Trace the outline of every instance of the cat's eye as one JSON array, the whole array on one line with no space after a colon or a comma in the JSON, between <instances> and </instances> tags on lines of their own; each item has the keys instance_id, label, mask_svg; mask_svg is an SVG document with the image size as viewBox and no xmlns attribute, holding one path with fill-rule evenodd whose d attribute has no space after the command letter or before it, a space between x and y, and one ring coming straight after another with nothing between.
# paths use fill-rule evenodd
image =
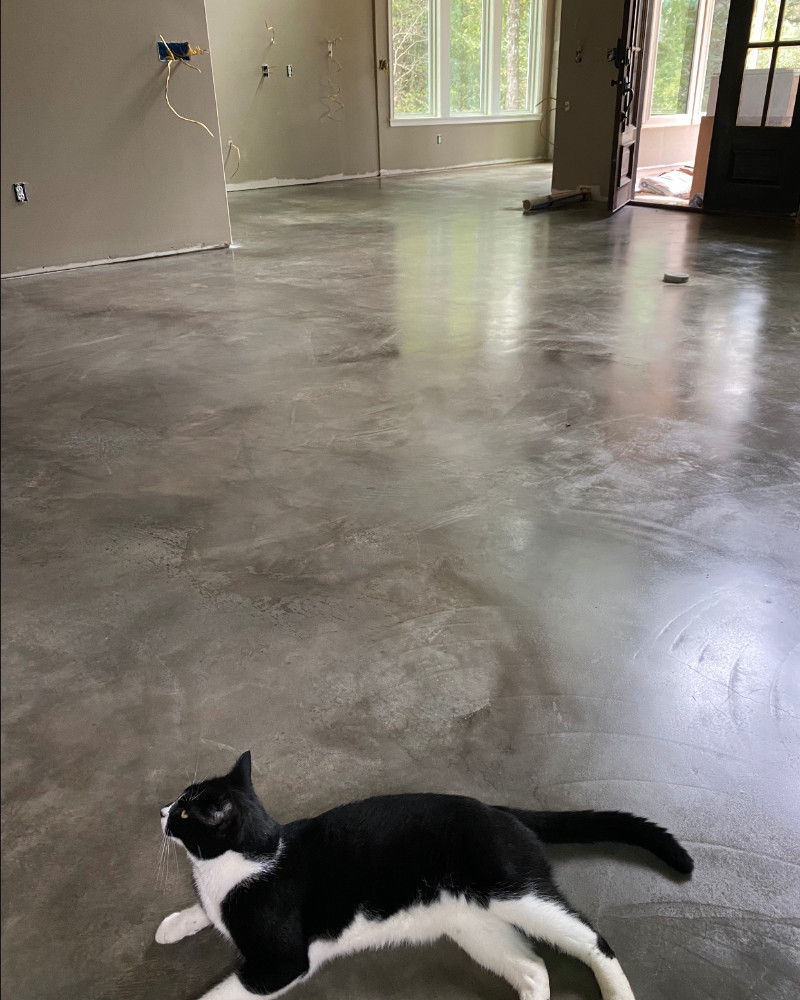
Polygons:
<instances>
[{"instance_id":1,"label":"cat's eye","mask_svg":"<svg viewBox=\"0 0 800 1000\"><path fill-rule=\"evenodd\" d=\"M188 814L187 810L183 809L180 815L182 819L187 819L189 814Z\"/></svg>"}]
</instances>

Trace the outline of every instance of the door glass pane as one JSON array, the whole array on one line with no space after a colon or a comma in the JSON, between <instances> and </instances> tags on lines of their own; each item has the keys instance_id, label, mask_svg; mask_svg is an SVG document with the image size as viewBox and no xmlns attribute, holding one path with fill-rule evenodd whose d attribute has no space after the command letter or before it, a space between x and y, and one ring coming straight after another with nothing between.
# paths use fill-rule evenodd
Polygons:
<instances>
[{"instance_id":1,"label":"door glass pane","mask_svg":"<svg viewBox=\"0 0 800 1000\"><path fill-rule=\"evenodd\" d=\"M502 50L501 73L501 110L506 111L523 111L529 109L528 87L531 25L531 0L503 0Z\"/></svg>"},{"instance_id":2,"label":"door glass pane","mask_svg":"<svg viewBox=\"0 0 800 1000\"><path fill-rule=\"evenodd\" d=\"M481 79L483 23L483 0L451 0L450 28L451 32L450 55L450 109L452 114L479 113L483 109Z\"/></svg>"},{"instance_id":3,"label":"door glass pane","mask_svg":"<svg viewBox=\"0 0 800 1000\"><path fill-rule=\"evenodd\" d=\"M775 40L780 6L780 0L755 0L750 35L750 42L766 42Z\"/></svg>"},{"instance_id":4,"label":"door glass pane","mask_svg":"<svg viewBox=\"0 0 800 1000\"><path fill-rule=\"evenodd\" d=\"M763 112L770 64L772 56L772 48L767 49L748 49L743 76L736 125L741 126L760 126Z\"/></svg>"},{"instance_id":5,"label":"door glass pane","mask_svg":"<svg viewBox=\"0 0 800 1000\"><path fill-rule=\"evenodd\" d=\"M790 127L800 78L800 46L787 46L778 48L775 72L770 97L766 125L773 127Z\"/></svg>"},{"instance_id":6,"label":"door glass pane","mask_svg":"<svg viewBox=\"0 0 800 1000\"><path fill-rule=\"evenodd\" d=\"M731 0L715 0L713 10L701 107L701 112L713 115L715 111L716 97L716 86L719 77ZM713 78L715 82L713 100L709 108L709 100Z\"/></svg>"},{"instance_id":7,"label":"door glass pane","mask_svg":"<svg viewBox=\"0 0 800 1000\"><path fill-rule=\"evenodd\" d=\"M786 0L780 34L780 41L800 40L800 0Z\"/></svg>"},{"instance_id":8,"label":"door glass pane","mask_svg":"<svg viewBox=\"0 0 800 1000\"><path fill-rule=\"evenodd\" d=\"M692 59L697 28L698 0L663 0L660 15L658 42L651 108L651 116L684 114L688 113L688 100Z\"/></svg>"},{"instance_id":9,"label":"door glass pane","mask_svg":"<svg viewBox=\"0 0 800 1000\"><path fill-rule=\"evenodd\" d=\"M392 51L392 75L394 106L394 115L399 116L431 115L430 60L430 0L392 0L391 9Z\"/></svg>"}]
</instances>

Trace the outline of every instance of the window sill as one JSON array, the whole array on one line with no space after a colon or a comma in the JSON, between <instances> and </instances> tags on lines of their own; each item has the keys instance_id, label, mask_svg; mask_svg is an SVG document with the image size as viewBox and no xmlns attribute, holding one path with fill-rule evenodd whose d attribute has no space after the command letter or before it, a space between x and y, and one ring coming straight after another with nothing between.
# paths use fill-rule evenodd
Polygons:
<instances>
[{"instance_id":1,"label":"window sill","mask_svg":"<svg viewBox=\"0 0 800 1000\"><path fill-rule=\"evenodd\" d=\"M643 123L642 128L645 129L671 127L683 127L695 125L699 125L702 115L694 119L689 115L678 115L668 116L653 116Z\"/></svg>"},{"instance_id":2,"label":"window sill","mask_svg":"<svg viewBox=\"0 0 800 1000\"><path fill-rule=\"evenodd\" d=\"M416 117L390 118L389 123L390 127L431 126L438 126L484 124L511 123L529 121L541 121L543 115L536 113L527 113L523 114L493 115L456 116L445 118L428 117L422 116Z\"/></svg>"}]
</instances>

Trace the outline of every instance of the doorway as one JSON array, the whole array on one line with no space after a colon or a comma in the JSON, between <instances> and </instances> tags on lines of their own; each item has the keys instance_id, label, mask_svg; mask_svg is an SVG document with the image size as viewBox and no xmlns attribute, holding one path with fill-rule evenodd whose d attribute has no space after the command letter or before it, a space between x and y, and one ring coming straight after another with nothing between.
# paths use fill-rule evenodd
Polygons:
<instances>
[{"instance_id":1,"label":"doorway","mask_svg":"<svg viewBox=\"0 0 800 1000\"><path fill-rule=\"evenodd\" d=\"M731 0L655 0L651 13L643 95L642 121L634 198L637 203L696 209L702 208L711 137L713 131L720 73ZM758 0L767 17L767 6L780 0Z\"/></svg>"}]
</instances>

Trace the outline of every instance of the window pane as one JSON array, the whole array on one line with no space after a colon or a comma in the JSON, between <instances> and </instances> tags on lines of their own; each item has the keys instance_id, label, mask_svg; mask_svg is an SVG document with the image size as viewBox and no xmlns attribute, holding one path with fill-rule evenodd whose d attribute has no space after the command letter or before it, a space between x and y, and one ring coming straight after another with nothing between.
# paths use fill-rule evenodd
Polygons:
<instances>
[{"instance_id":1,"label":"window pane","mask_svg":"<svg viewBox=\"0 0 800 1000\"><path fill-rule=\"evenodd\" d=\"M698 0L663 0L660 15L658 42L651 109L651 116L687 114L691 67L697 26Z\"/></svg>"},{"instance_id":2,"label":"window pane","mask_svg":"<svg viewBox=\"0 0 800 1000\"><path fill-rule=\"evenodd\" d=\"M709 109L709 100L712 78L718 78L721 66L723 51L731 0L715 0L712 17L709 45L701 106L702 113L707 113L711 115L715 114L715 99Z\"/></svg>"},{"instance_id":3,"label":"window pane","mask_svg":"<svg viewBox=\"0 0 800 1000\"><path fill-rule=\"evenodd\" d=\"M532 7L531 0L503 0L502 51L501 74L501 110L506 111L520 111L529 110L529 101L528 88Z\"/></svg>"},{"instance_id":4,"label":"window pane","mask_svg":"<svg viewBox=\"0 0 800 1000\"><path fill-rule=\"evenodd\" d=\"M750 35L750 42L772 41L775 39L780 5L780 0L755 0Z\"/></svg>"},{"instance_id":5,"label":"window pane","mask_svg":"<svg viewBox=\"0 0 800 1000\"><path fill-rule=\"evenodd\" d=\"M483 0L451 0L450 8L451 12L450 23L451 36L450 51L450 109L452 114L481 112L483 106L481 80L483 21Z\"/></svg>"},{"instance_id":6,"label":"window pane","mask_svg":"<svg viewBox=\"0 0 800 1000\"><path fill-rule=\"evenodd\" d=\"M395 116L420 115L431 114L430 69L430 0L392 0L391 10L393 51L392 56L392 71L394 110Z\"/></svg>"},{"instance_id":7,"label":"window pane","mask_svg":"<svg viewBox=\"0 0 800 1000\"><path fill-rule=\"evenodd\" d=\"M800 74L800 46L787 46L778 48L775 72L770 97L766 125L772 127L791 127L792 119Z\"/></svg>"},{"instance_id":8,"label":"window pane","mask_svg":"<svg viewBox=\"0 0 800 1000\"><path fill-rule=\"evenodd\" d=\"M772 56L772 49L748 49L743 76L736 124L740 126L760 126L764 107L769 69Z\"/></svg>"},{"instance_id":9,"label":"window pane","mask_svg":"<svg viewBox=\"0 0 800 1000\"><path fill-rule=\"evenodd\" d=\"M800 0L787 0L785 5L783 18L780 33L780 41L800 40Z\"/></svg>"}]
</instances>

